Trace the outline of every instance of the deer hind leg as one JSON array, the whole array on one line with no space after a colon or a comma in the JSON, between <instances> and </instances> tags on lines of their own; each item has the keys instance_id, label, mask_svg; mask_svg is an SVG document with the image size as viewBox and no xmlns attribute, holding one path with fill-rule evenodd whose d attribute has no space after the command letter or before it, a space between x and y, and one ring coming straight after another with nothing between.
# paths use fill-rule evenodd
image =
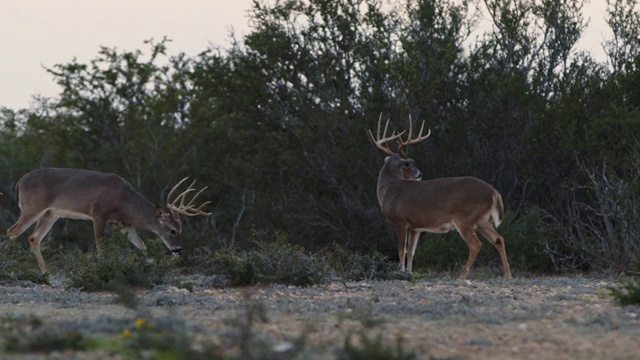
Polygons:
<instances>
[{"instance_id":1,"label":"deer hind leg","mask_svg":"<svg viewBox=\"0 0 640 360\"><path fill-rule=\"evenodd\" d=\"M419 239L420 235L420 231L409 231L407 235L407 241L408 239L407 248L407 272L412 274L412 265L413 259Z\"/></svg>"},{"instance_id":2,"label":"deer hind leg","mask_svg":"<svg viewBox=\"0 0 640 360\"><path fill-rule=\"evenodd\" d=\"M46 211L39 219L36 226L34 230L29 237L28 240L32 251L36 257L38 263L42 274L46 274L47 272L46 265L41 253L40 246L42 240L50 230L54 223L57 221L58 217L54 216L50 211Z\"/></svg>"},{"instance_id":3,"label":"deer hind leg","mask_svg":"<svg viewBox=\"0 0 640 360\"><path fill-rule=\"evenodd\" d=\"M14 225L10 227L7 231L7 235L9 239L14 239L18 237L25 231L43 215L41 214L33 213L22 211L21 215Z\"/></svg>"},{"instance_id":4,"label":"deer hind leg","mask_svg":"<svg viewBox=\"0 0 640 360\"><path fill-rule=\"evenodd\" d=\"M396 228L397 242L399 258L400 266L400 271L405 271L405 260L407 252L407 228L403 225L397 225Z\"/></svg>"},{"instance_id":5,"label":"deer hind leg","mask_svg":"<svg viewBox=\"0 0 640 360\"><path fill-rule=\"evenodd\" d=\"M501 260L503 268L504 274L504 278L511 279L512 277L509 264L507 258L505 246L504 239L495 229L491 223L487 221L478 224L478 229L483 236L498 250Z\"/></svg>"},{"instance_id":6,"label":"deer hind leg","mask_svg":"<svg viewBox=\"0 0 640 360\"><path fill-rule=\"evenodd\" d=\"M461 272L459 277L462 279L466 279L468 277L470 270L476 259L476 258L482 247L482 244L474 230L471 228L467 229L457 228L458 231L466 243L469 249L469 253L468 258Z\"/></svg>"}]
</instances>

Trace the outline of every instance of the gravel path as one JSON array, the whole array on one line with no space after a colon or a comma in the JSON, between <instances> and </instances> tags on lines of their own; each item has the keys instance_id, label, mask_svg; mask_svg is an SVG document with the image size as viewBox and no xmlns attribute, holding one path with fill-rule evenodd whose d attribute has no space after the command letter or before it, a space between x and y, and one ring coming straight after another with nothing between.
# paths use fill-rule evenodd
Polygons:
<instances>
[{"instance_id":1,"label":"gravel path","mask_svg":"<svg viewBox=\"0 0 640 360\"><path fill-rule=\"evenodd\" d=\"M62 287L25 284L0 285L0 316L34 315L61 327L78 329L89 337L116 334L143 311L154 321L168 320L178 324L201 344L229 344L229 339L238 338L239 322L245 321L251 309L260 308L251 327L253 337L262 339L275 347L288 347L304 334L305 340L304 353L307 358L332 359L343 346L346 336L364 331L372 339L380 335L386 344L392 347L400 336L404 348L417 354L423 359L640 359L640 306L617 306L608 295L608 287L614 284L611 280L580 277L533 278L478 280L430 279L411 282L403 281L336 283L304 288L275 285L271 286L221 289L203 285L214 282L207 278L191 279L202 285L191 291L165 286L137 293L138 308L133 310L122 305L117 295L110 293L86 293L66 290Z\"/></svg>"}]
</instances>

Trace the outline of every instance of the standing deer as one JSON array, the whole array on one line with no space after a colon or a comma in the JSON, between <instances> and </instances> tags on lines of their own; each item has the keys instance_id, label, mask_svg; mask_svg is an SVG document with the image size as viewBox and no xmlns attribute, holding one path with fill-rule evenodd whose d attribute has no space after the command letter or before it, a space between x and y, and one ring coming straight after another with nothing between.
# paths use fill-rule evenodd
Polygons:
<instances>
[{"instance_id":1,"label":"standing deer","mask_svg":"<svg viewBox=\"0 0 640 360\"><path fill-rule=\"evenodd\" d=\"M502 263L505 278L512 277L506 254L504 240L494 227L498 227L503 218L503 206L501 195L490 185L476 178L470 177L459 177L443 178L421 181L421 173L403 150L405 146L421 142L429 137L430 131L423 136L424 121L417 137L412 138L412 125L409 119L409 130L405 141L402 137L405 131L401 133L395 132L387 138L388 119L380 139L381 118L379 118L376 138L369 130L369 134L376 147L388 155L379 174L377 186L377 198L384 216L394 227L396 232L401 271L405 271L405 257L407 272L412 273L412 262L421 232L444 233L456 229L468 246L470 253L459 277L466 279L482 245L475 231L476 229L498 250ZM386 144L392 141L397 141L398 153L394 153Z\"/></svg>"},{"instance_id":2,"label":"standing deer","mask_svg":"<svg viewBox=\"0 0 640 360\"><path fill-rule=\"evenodd\" d=\"M182 229L179 215L191 216L211 214L201 211L208 201L196 208L193 204L196 198L206 187L195 194L185 206L185 197L194 190L195 181L172 201L170 200L175 191L187 178L183 179L171 190L167 199L167 209L156 206L139 193L125 180L118 175L88 170L64 168L43 168L27 173L17 182L16 186L21 212L19 219L7 232L9 239L17 238L35 222L38 222L28 240L32 251L36 257L42 274L46 274L47 270L40 249L41 240L48 233L58 218L92 220L98 253L102 250L98 240L104 237L106 223L118 223L123 226L122 231L137 248L146 250L146 247L137 233L134 226L149 230L159 236L171 252L177 255L183 250L178 239Z\"/></svg>"}]
</instances>

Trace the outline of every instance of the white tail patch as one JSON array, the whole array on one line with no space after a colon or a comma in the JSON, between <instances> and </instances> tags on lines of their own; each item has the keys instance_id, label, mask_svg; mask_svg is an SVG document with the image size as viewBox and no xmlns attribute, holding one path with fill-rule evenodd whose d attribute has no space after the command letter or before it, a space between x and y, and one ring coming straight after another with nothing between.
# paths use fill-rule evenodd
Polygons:
<instances>
[{"instance_id":1,"label":"white tail patch","mask_svg":"<svg viewBox=\"0 0 640 360\"><path fill-rule=\"evenodd\" d=\"M503 219L502 218L503 212L501 196L496 192L494 195L494 202L491 211L491 217L493 221L495 228L499 227Z\"/></svg>"},{"instance_id":2,"label":"white tail patch","mask_svg":"<svg viewBox=\"0 0 640 360\"><path fill-rule=\"evenodd\" d=\"M491 211L491 218L493 221L495 227L498 228L501 223L502 219L500 219L500 215L498 209L494 206Z\"/></svg>"}]
</instances>

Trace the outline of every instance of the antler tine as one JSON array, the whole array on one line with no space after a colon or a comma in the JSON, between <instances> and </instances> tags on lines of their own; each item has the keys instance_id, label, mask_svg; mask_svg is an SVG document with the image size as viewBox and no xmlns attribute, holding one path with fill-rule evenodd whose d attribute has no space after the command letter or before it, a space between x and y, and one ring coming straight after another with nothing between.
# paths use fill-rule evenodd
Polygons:
<instances>
[{"instance_id":1,"label":"antler tine","mask_svg":"<svg viewBox=\"0 0 640 360\"><path fill-rule=\"evenodd\" d=\"M167 203L175 203L175 201L173 202L170 200L173 194L177 189L180 185L188 179L188 177L185 177L172 188L168 196L167 197ZM177 198L176 199L177 201Z\"/></svg>"},{"instance_id":2,"label":"antler tine","mask_svg":"<svg viewBox=\"0 0 640 360\"><path fill-rule=\"evenodd\" d=\"M428 128L428 132L426 135L422 135L424 130L425 124L424 120L422 124L420 130L418 134L415 138L412 138L412 123L411 116L409 116L409 130L407 140L398 139L398 150L403 158L408 158L408 155L404 152L403 147L413 144L418 143L428 138L432 132Z\"/></svg>"},{"instance_id":3,"label":"antler tine","mask_svg":"<svg viewBox=\"0 0 640 360\"><path fill-rule=\"evenodd\" d=\"M188 194L197 190L193 187L197 181L195 180L189 185L187 189L175 197L173 201L170 200L173 193L184 181L188 179L188 177L181 180L171 191L167 199L168 199L167 208L185 216L210 215L211 213L204 212L202 209L204 206L210 203L210 201L205 202L196 208L193 204L197 198L207 187L203 188L195 194L187 204L185 204L185 199ZM177 204L179 200L180 204L178 206Z\"/></svg>"},{"instance_id":4,"label":"antler tine","mask_svg":"<svg viewBox=\"0 0 640 360\"><path fill-rule=\"evenodd\" d=\"M388 129L390 120L387 119L381 139L380 137L381 123L382 117L382 112L378 121L377 134L375 138L369 128L369 135L375 146L384 152L388 155L392 155L395 153L389 148L388 144L386 147L384 144L389 142L400 138L404 132L400 132L394 131L394 133L389 137L386 136Z\"/></svg>"}]
</instances>

